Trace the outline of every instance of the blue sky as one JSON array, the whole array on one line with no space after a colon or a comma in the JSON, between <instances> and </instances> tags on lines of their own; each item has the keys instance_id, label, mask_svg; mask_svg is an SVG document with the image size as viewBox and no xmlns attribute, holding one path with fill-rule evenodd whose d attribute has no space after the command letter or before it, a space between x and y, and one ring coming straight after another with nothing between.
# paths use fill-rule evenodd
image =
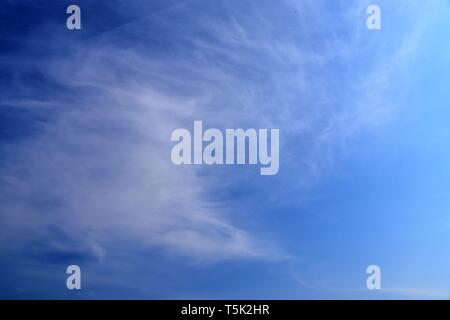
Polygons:
<instances>
[{"instance_id":1,"label":"blue sky","mask_svg":"<svg viewBox=\"0 0 450 320\"><path fill-rule=\"evenodd\" d=\"M82 30L68 31L65 25L67 1L0 1L0 298L109 298L180 299L184 298L365 299L450 298L450 182L449 77L450 43L447 39L450 26L450 3L446 1L376 1L382 11L382 30L369 32L366 27L368 1L117 1L77 1L82 13ZM202 120L206 128L280 128L280 172L274 176L260 176L256 166L174 166L170 160L170 133L177 128L192 128L193 120ZM82 291L67 291L65 268L72 263L82 267ZM366 290L366 266L378 264L382 271L382 291Z\"/></svg>"}]
</instances>

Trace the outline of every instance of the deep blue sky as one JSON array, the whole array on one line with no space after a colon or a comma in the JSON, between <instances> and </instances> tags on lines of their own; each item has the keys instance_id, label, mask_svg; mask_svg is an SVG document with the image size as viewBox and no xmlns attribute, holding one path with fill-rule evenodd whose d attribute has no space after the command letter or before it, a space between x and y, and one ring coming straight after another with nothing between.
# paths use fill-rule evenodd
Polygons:
<instances>
[{"instance_id":1,"label":"deep blue sky","mask_svg":"<svg viewBox=\"0 0 450 320\"><path fill-rule=\"evenodd\" d=\"M369 32L366 27L368 1L202 1L0 1L0 298L225 298L274 298L297 299L332 298L450 298L450 140L449 119L450 5L448 1L376 1L382 11L382 30ZM262 177L255 166L174 167L170 159L170 133L177 128L192 128L193 120L202 120L206 128L280 128L280 170L277 176ZM77 263L82 269L82 291L66 290L66 266ZM366 290L366 266L378 264L382 271L382 290L375 292ZM69 31L66 27L66 7L72 3L81 6L82 30Z\"/></svg>"}]
</instances>

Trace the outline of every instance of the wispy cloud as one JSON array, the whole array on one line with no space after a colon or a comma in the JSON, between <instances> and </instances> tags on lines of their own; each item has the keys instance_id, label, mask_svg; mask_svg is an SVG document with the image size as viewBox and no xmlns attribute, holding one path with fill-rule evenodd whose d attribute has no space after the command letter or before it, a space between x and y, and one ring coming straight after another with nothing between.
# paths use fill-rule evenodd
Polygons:
<instances>
[{"instance_id":1,"label":"wispy cloud","mask_svg":"<svg viewBox=\"0 0 450 320\"><path fill-rule=\"evenodd\" d=\"M347 140L368 128L375 128L389 121L397 111L389 86L408 63L420 41L421 27L402 34L400 45L389 48L397 39L387 38L387 45L376 44L383 37L365 34L365 9L363 4L335 4L329 9L330 1L245 2L240 3L188 1L148 10L145 2L133 2L123 22L97 33L85 28L87 35L76 38L73 34L50 32L58 28L55 22L45 26L37 36L23 39L24 47L35 48L42 45L53 54L36 58L32 54L2 55L0 62L11 78L0 104L12 110L32 111L30 122L36 122L36 130L12 143L6 141L0 149L5 156L0 171L1 250L7 251L45 241L49 251L62 252L84 252L101 261L123 241L131 241L142 246L207 263L238 258L274 259L286 256L279 246L241 222L239 209L246 208L228 199L216 200L211 193L226 193L228 184L250 180L248 175L205 175L201 168L174 167L170 160L170 134L174 128L191 126L193 120L203 119L210 127L275 127L281 129L282 142L280 185L260 197L279 200L288 191L296 193L299 186L311 186L333 163L337 149L347 147ZM129 2L117 1L108 9L118 16ZM292 202L302 200L300 193L285 201ZM267 186L272 182L258 180L255 184ZM52 38L52 43L44 42L47 36ZM255 212L251 219L259 220Z\"/></svg>"},{"instance_id":2,"label":"wispy cloud","mask_svg":"<svg viewBox=\"0 0 450 320\"><path fill-rule=\"evenodd\" d=\"M373 100L373 96L356 97L340 110L334 101L339 98L339 88L321 75L310 76L309 72L322 72L336 64L341 65L355 56L350 50L356 34L347 33L348 43L339 36L332 19L322 19L323 23L307 31L296 28L318 10L327 15L325 2L307 2L294 6L292 31L286 32L286 23L272 20L266 9L254 8L252 19L244 19L243 14L224 4L225 14L220 17L201 15L188 18L189 24L183 27L169 19L178 14L188 17L194 13L189 5L171 7L103 33L72 48L68 55L49 58L45 63L26 61L27 68L33 70L45 80L69 93L70 100L60 95L41 97L36 89L28 89L19 71L14 89L18 94L7 101L9 105L47 108L51 115L39 134L11 147L9 161L2 170L2 178L8 186L4 191L4 220L18 228L29 228L31 238L37 227L56 224L69 233L83 235L88 232L96 247L102 247L113 234L126 234L152 246L161 246L183 255L212 260L240 256L263 256L268 254L249 233L235 226L227 214L227 204L214 202L206 195L214 185L196 171L174 168L168 159L170 145L167 138L175 127L189 125L194 118L206 119L214 126L244 126L281 127L287 140L315 136L316 146L303 156L306 170L316 170L324 153L359 126L377 122L381 114L378 107L362 102ZM387 86L389 76L385 68L381 67L367 76L368 80L360 85L362 91L380 95L380 86ZM348 31L356 24L358 11L352 6L341 8L346 19L338 23ZM327 37L321 37L318 46L326 50L320 52L302 43L307 37L332 31ZM159 54L158 47L146 43L160 40L167 49ZM155 30L171 30L162 41L155 35ZM280 4L280 14L286 14L291 3L287 6ZM132 44L124 39L137 36L138 41ZM44 213L35 203L46 202ZM60 43L70 45L66 39L61 38ZM410 46L410 40L402 48Z\"/></svg>"}]
</instances>

